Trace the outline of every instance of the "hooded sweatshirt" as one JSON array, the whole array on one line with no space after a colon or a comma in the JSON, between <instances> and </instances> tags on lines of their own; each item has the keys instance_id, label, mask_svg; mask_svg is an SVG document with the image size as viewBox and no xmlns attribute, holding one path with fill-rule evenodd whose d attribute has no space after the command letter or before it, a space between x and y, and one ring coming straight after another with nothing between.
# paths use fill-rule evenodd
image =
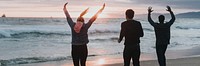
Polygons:
<instances>
[{"instance_id":1,"label":"hooded sweatshirt","mask_svg":"<svg viewBox=\"0 0 200 66\"><path fill-rule=\"evenodd\" d=\"M84 45L88 43L89 41L88 36L87 32L88 34L88 30L90 26L91 26L93 22L88 21L90 22L86 23L79 24L77 21L77 23L73 22L71 18L67 17L67 20L69 25L71 29L72 35L72 43L71 41L72 45Z\"/></svg>"}]
</instances>

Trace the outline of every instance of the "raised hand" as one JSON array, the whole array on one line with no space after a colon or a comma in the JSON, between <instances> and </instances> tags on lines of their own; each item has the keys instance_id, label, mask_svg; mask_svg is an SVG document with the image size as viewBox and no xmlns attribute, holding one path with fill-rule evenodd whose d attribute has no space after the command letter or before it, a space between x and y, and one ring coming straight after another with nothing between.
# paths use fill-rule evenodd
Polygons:
<instances>
[{"instance_id":1,"label":"raised hand","mask_svg":"<svg viewBox=\"0 0 200 66\"><path fill-rule=\"evenodd\" d=\"M169 6L168 5L166 11L172 12L171 11L171 7Z\"/></svg>"},{"instance_id":2,"label":"raised hand","mask_svg":"<svg viewBox=\"0 0 200 66\"><path fill-rule=\"evenodd\" d=\"M102 8L90 19L88 23L89 27L88 28L90 27L92 23L96 20L99 14L103 11L105 7L105 3L104 3Z\"/></svg>"},{"instance_id":3,"label":"raised hand","mask_svg":"<svg viewBox=\"0 0 200 66\"><path fill-rule=\"evenodd\" d=\"M102 9L106 8L105 7L105 4L104 2Z\"/></svg>"},{"instance_id":4,"label":"raised hand","mask_svg":"<svg viewBox=\"0 0 200 66\"><path fill-rule=\"evenodd\" d=\"M66 7L68 3L68 2L64 4L64 6L63 10L67 18L70 18L70 22L74 22L73 21L71 18L69 13L68 12L67 8Z\"/></svg>"},{"instance_id":5,"label":"raised hand","mask_svg":"<svg viewBox=\"0 0 200 66\"><path fill-rule=\"evenodd\" d=\"M104 10L105 6L105 3L104 3L102 8L97 12L100 13Z\"/></svg>"},{"instance_id":6,"label":"raised hand","mask_svg":"<svg viewBox=\"0 0 200 66\"><path fill-rule=\"evenodd\" d=\"M63 11L67 11L66 6L68 3L68 2L64 4L64 6Z\"/></svg>"},{"instance_id":7,"label":"raised hand","mask_svg":"<svg viewBox=\"0 0 200 66\"><path fill-rule=\"evenodd\" d=\"M176 19L174 13L172 11L170 6L167 6L167 7L166 11L170 12L172 19L166 24L171 25L175 22Z\"/></svg>"},{"instance_id":8,"label":"raised hand","mask_svg":"<svg viewBox=\"0 0 200 66\"><path fill-rule=\"evenodd\" d=\"M151 5L149 8L148 6L148 11L149 13L153 12Z\"/></svg>"}]
</instances>

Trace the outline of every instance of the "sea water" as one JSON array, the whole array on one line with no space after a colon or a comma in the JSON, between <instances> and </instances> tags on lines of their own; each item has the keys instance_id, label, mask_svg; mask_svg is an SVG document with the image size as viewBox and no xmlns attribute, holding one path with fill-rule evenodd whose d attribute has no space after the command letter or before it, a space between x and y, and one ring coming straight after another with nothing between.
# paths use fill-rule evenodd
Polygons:
<instances>
[{"instance_id":1,"label":"sea water","mask_svg":"<svg viewBox=\"0 0 200 66\"><path fill-rule=\"evenodd\" d=\"M71 30L65 18L0 18L0 64L3 65L27 64L32 63L37 63L53 61L60 61L67 60L72 62L71 55ZM99 56L108 56L110 57L115 56L119 56L121 57L123 50L123 46L124 48L123 42L121 43L117 43L118 38L119 36L121 23L126 20L122 18L98 18L90 28L88 32L89 36L89 40L90 42L88 43L89 57L95 58ZM200 23L200 19L190 18L177 18L176 22L171 26L171 43L168 48L168 50L183 50L192 48L196 46L200 46L200 26L199 28ZM144 30L144 37L141 38L141 52L144 53L150 53L155 52L155 35L153 27L148 23L147 19L135 19L139 21L140 21ZM88 22L89 19L84 20ZM77 19L73 19L74 21ZM91 60L93 59L88 59Z\"/></svg>"}]
</instances>

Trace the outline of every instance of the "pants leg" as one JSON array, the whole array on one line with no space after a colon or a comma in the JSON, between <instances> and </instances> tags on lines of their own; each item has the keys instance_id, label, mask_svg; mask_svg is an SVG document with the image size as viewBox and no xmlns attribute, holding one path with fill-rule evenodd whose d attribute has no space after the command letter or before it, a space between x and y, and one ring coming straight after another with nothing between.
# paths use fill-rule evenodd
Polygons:
<instances>
[{"instance_id":1,"label":"pants leg","mask_svg":"<svg viewBox=\"0 0 200 66\"><path fill-rule=\"evenodd\" d=\"M136 46L133 52L132 58L133 64L135 66L140 66L140 61L139 63L140 55L140 46L137 47Z\"/></svg>"},{"instance_id":2,"label":"pants leg","mask_svg":"<svg viewBox=\"0 0 200 66\"><path fill-rule=\"evenodd\" d=\"M71 51L73 62L74 66L79 66L79 54L78 49L79 51L78 47L79 48L78 46L73 46L72 44L72 51Z\"/></svg>"},{"instance_id":3,"label":"pants leg","mask_svg":"<svg viewBox=\"0 0 200 66\"><path fill-rule=\"evenodd\" d=\"M166 60L165 53L168 45L156 45L156 51L158 59L158 61L160 66L166 66Z\"/></svg>"},{"instance_id":4,"label":"pants leg","mask_svg":"<svg viewBox=\"0 0 200 66\"><path fill-rule=\"evenodd\" d=\"M82 51L80 55L81 66L86 66L86 62L88 54L88 52L87 45L84 45L80 48L82 48Z\"/></svg>"},{"instance_id":5,"label":"pants leg","mask_svg":"<svg viewBox=\"0 0 200 66\"><path fill-rule=\"evenodd\" d=\"M131 55L129 50L130 49L125 46L123 54L124 64L124 66L130 66Z\"/></svg>"}]
</instances>

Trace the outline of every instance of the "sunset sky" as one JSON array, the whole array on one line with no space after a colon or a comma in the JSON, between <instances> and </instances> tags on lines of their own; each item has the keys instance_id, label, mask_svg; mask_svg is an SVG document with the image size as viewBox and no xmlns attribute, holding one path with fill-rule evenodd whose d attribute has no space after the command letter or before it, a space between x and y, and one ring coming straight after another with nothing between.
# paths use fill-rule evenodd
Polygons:
<instances>
[{"instance_id":1,"label":"sunset sky","mask_svg":"<svg viewBox=\"0 0 200 66\"><path fill-rule=\"evenodd\" d=\"M133 9L136 13L137 14L146 14L148 6L152 6L154 10L155 13L168 13L164 10L166 9L166 5L170 5L171 6L173 11L177 14L177 13L181 13L195 11L200 11L200 0L0 0L0 15L5 14L6 14L7 17L65 17L65 16L62 10L64 3L69 2L68 6L67 6L70 13L72 17L78 17L79 14L85 9L89 7L90 8L89 11L85 17L89 18L90 17L95 13L96 13L99 8L104 4L102 3L106 3L106 7L102 14L99 16L102 18L120 18L124 17L124 13L126 10L127 9Z\"/></svg>"}]
</instances>

